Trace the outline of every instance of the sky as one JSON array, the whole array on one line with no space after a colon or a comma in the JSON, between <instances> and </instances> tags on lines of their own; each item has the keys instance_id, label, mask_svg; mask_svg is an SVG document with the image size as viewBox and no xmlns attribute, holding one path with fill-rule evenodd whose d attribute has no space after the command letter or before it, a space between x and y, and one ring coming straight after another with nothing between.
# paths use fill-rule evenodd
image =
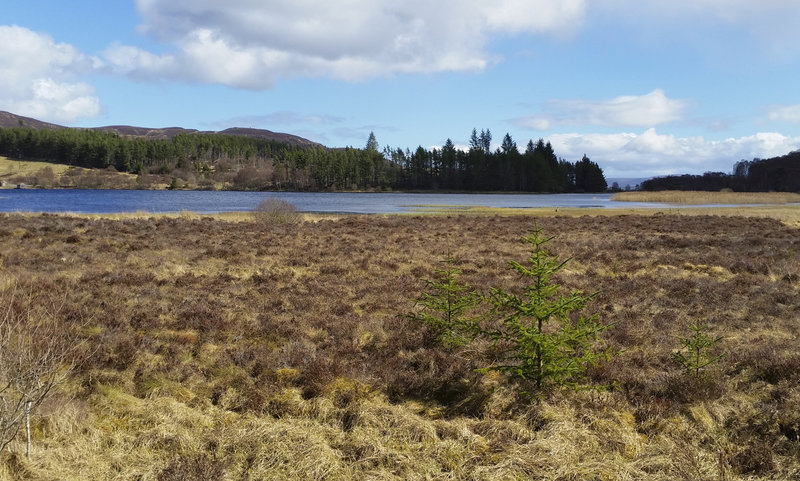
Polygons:
<instances>
[{"instance_id":1,"label":"sky","mask_svg":"<svg viewBox=\"0 0 800 481\"><path fill-rule=\"evenodd\" d=\"M800 0L339 0L2 0L0 7L0 110L77 128L124 124L148 127L176 126L204 130L251 127L299 135L331 147L364 146L371 131L383 148L441 147L449 137L457 146L467 146L472 129L490 129L496 147L507 132L523 151L529 140L550 140L558 156L573 162L587 154L611 178L635 178L684 173L729 172L738 160L778 156L800 149Z\"/></svg>"}]
</instances>

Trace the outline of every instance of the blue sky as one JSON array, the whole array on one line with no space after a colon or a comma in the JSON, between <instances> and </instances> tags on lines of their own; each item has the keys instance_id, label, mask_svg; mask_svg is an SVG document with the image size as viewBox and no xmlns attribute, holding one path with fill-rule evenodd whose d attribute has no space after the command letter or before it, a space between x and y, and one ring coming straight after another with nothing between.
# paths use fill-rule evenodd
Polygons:
<instances>
[{"instance_id":1,"label":"blue sky","mask_svg":"<svg viewBox=\"0 0 800 481\"><path fill-rule=\"evenodd\" d=\"M363 146L372 130L381 146L408 148L441 146L447 138L464 147L473 128L491 130L497 144L508 132L522 149L529 139L549 139L559 156L574 162L585 153L612 178L730 170L736 160L781 155L800 148L800 44L797 40L800 11L798 0L410 0L295 0L291 2L266 0L4 0L0 9L0 109L65 125L83 127L124 124L152 127L178 126L209 131L238 126L293 133L330 146Z\"/></svg>"}]
</instances>

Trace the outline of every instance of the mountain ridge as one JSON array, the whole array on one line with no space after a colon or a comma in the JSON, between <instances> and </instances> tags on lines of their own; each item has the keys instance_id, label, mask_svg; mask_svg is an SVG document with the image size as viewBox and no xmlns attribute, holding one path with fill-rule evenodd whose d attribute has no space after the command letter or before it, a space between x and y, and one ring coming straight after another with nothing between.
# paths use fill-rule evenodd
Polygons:
<instances>
[{"instance_id":1,"label":"mountain ridge","mask_svg":"<svg viewBox=\"0 0 800 481\"><path fill-rule=\"evenodd\" d=\"M115 133L122 136L155 140L170 139L180 134L209 134L243 136L279 142L295 146L308 147L323 147L323 145L300 136L263 129L232 127L219 131L203 131L178 127L153 128L127 125L115 125L85 128L79 127L68 127L31 118L0 110L0 128L13 128L26 127L38 130L58 130L62 129L91 130Z\"/></svg>"}]
</instances>

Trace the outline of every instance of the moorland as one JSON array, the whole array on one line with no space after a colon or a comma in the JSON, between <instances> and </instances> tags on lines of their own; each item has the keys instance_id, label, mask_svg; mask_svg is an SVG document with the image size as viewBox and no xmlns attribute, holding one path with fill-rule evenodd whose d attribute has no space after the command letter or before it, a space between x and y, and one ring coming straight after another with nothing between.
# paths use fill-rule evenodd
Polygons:
<instances>
[{"instance_id":1,"label":"moorland","mask_svg":"<svg viewBox=\"0 0 800 481\"><path fill-rule=\"evenodd\" d=\"M585 312L613 326L598 340L619 354L589 370L587 382L612 387L605 391L549 390L534 401L497 373L479 373L489 345L449 348L433 343L430 330L407 316L445 258L455 259L465 281L482 289L499 286L517 292L526 282L507 267L510 260L525 262L529 250L521 240L535 224L532 216L350 216L291 224L222 220L189 215L114 219L45 215L0 214L0 297L6 312L38 312L44 303L60 332L79 340L73 370L31 416L32 454L26 459L23 432L0 456L0 479L537 479L560 480L641 479L797 479L800 475L800 230L775 219L739 216L658 214L648 215L537 217L537 226L553 236L551 251L570 261L554 278L564 289L598 293ZM675 354L697 319L705 322L718 360L697 377L675 362Z\"/></svg>"}]
</instances>

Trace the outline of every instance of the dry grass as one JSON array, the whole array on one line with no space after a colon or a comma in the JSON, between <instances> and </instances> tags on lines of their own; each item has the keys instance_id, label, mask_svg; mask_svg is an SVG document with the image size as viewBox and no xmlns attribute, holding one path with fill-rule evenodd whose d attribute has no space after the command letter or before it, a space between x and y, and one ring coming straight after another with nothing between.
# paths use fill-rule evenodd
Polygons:
<instances>
[{"instance_id":1,"label":"dry grass","mask_svg":"<svg viewBox=\"0 0 800 481\"><path fill-rule=\"evenodd\" d=\"M727 205L752 204L781 204L800 203L800 194L796 193L776 192L729 192L725 191L719 192L693 191L660 191L656 192L632 191L613 194L612 199L618 201L643 202L659 202L677 204L702 205L706 204Z\"/></svg>"},{"instance_id":2,"label":"dry grass","mask_svg":"<svg viewBox=\"0 0 800 481\"><path fill-rule=\"evenodd\" d=\"M685 216L704 216L711 215L745 217L770 218L777 219L792 227L800 227L800 209L797 205L785 204L744 204L731 207L687 207L671 208L667 206L652 208L534 208L527 209L513 208L494 208L475 206L457 208L445 206L420 206L414 215L453 216L502 216L559 217L563 216L572 217L590 216L595 217L614 217L622 215L636 215L640 216L663 215L667 214ZM645 202L656 202L653 200L635 200Z\"/></svg>"},{"instance_id":3,"label":"dry grass","mask_svg":"<svg viewBox=\"0 0 800 481\"><path fill-rule=\"evenodd\" d=\"M617 389L606 393L556 393L539 405L526 404L497 374L479 375L474 353L448 351L431 344L425 330L402 317L445 256L458 258L466 281L482 286L522 287L506 266L509 260L525 260L526 248L520 239L534 223L530 216L352 216L288 226L269 226L241 219L231 222L187 213L175 215L110 218L0 214L0 289L11 285L66 298L63 323L89 321L84 334L93 354L34 417L34 454L30 462L20 455L22 444L0 455L0 479L538 479L555 480L638 479L796 479L800 474L800 359L797 353L800 279L800 237L798 230L770 218L697 215L540 216L538 226L555 235L554 250L573 260L558 280L569 288L601 292L588 310L615 324L603 341L624 353L590 374L596 383L616 382ZM670 358L689 322L696 317L706 319L727 357L718 370L699 380L686 378Z\"/></svg>"},{"instance_id":4,"label":"dry grass","mask_svg":"<svg viewBox=\"0 0 800 481\"><path fill-rule=\"evenodd\" d=\"M23 161L13 160L0 156L0 180L5 181L7 185L3 188L13 188L22 183L35 187L49 188L58 187L99 188L135 188L137 176L133 174L106 170L91 169L47 162L35 161ZM165 188L168 184L161 185L153 183L152 187Z\"/></svg>"},{"instance_id":5,"label":"dry grass","mask_svg":"<svg viewBox=\"0 0 800 481\"><path fill-rule=\"evenodd\" d=\"M71 167L67 165L44 162L11 160L6 157L0 156L0 180L7 180L12 177L19 176L30 176L35 174L45 167L49 167L56 176L61 176Z\"/></svg>"}]
</instances>

